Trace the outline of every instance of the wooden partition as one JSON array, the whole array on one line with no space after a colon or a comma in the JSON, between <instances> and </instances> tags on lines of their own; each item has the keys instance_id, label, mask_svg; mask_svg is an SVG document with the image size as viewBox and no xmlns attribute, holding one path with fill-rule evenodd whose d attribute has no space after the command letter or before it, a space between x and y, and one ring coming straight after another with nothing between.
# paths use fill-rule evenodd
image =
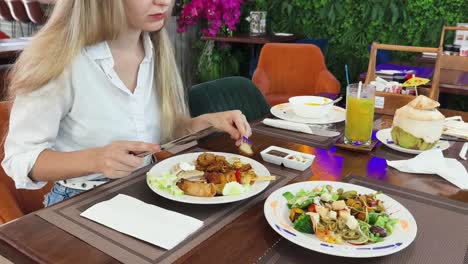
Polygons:
<instances>
[{"instance_id":1,"label":"wooden partition","mask_svg":"<svg viewBox=\"0 0 468 264\"><path fill-rule=\"evenodd\" d=\"M371 49L367 74L365 84L368 84L376 78L376 55L378 50L400 51L409 52L430 52L439 54L441 48L406 46L399 45L381 44L374 42ZM375 112L380 114L393 115L395 110L405 105L416 97L415 96L383 92L376 92L376 105ZM437 100L439 93L439 85L440 71L435 71L433 76L432 85L430 91L425 95L435 100ZM439 55L436 60L436 68L439 63Z\"/></svg>"}]
</instances>

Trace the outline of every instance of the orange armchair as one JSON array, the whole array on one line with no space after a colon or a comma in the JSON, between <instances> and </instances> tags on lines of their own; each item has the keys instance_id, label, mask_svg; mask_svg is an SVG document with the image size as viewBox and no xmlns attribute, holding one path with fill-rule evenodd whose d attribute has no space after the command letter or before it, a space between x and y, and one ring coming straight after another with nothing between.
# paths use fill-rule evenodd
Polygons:
<instances>
[{"instance_id":1,"label":"orange armchair","mask_svg":"<svg viewBox=\"0 0 468 264\"><path fill-rule=\"evenodd\" d=\"M52 186L52 183L47 184L45 187L39 190L20 190L16 189L13 180L7 176L2 167L0 165L0 225L37 210L43 207L44 195L49 192ZM4 157L4 139L8 130L9 116L11 106L11 102L0 102L0 162Z\"/></svg>"},{"instance_id":2,"label":"orange armchair","mask_svg":"<svg viewBox=\"0 0 468 264\"><path fill-rule=\"evenodd\" d=\"M270 105L275 105L281 103L287 102L289 97L301 95L315 95L323 93L332 94L339 94L340 90L340 84L332 74L326 68L325 61L320 49L316 46L311 44L297 44L271 43L265 45L261 51L258 66L254 73L252 80L264 95Z\"/></svg>"}]
</instances>

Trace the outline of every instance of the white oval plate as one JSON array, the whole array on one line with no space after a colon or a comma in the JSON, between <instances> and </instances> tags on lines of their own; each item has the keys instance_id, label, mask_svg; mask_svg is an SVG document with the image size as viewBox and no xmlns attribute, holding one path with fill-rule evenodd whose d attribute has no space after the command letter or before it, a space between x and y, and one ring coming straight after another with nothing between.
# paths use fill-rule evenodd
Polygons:
<instances>
[{"instance_id":1,"label":"white oval plate","mask_svg":"<svg viewBox=\"0 0 468 264\"><path fill-rule=\"evenodd\" d=\"M180 202L194 204L219 204L235 202L246 199L258 194L267 188L269 181L255 182L249 191L239 195L207 197L198 197L187 195L175 196L163 190L153 187L149 183L149 177L157 177L170 172L175 165L181 162L185 162L194 163L199 155L204 152L198 152L196 153L188 153L172 157L162 161L153 166L147 173L147 184L150 188L152 190L159 195L168 199ZM252 159L239 155L229 153L215 152L208 152L218 155L225 156L228 161L233 158L239 158L244 163L249 163L252 167L257 175L262 176L269 176L270 174L267 168L260 163Z\"/></svg>"},{"instance_id":2,"label":"white oval plate","mask_svg":"<svg viewBox=\"0 0 468 264\"><path fill-rule=\"evenodd\" d=\"M324 181L306 181L285 186L277 190L270 195L265 202L264 207L264 213L267 220L271 227L279 234L288 240L296 244L305 248L326 254L345 257L361 258L376 257L392 254L402 250L412 243L416 236L417 230L416 221L409 211L402 205L395 200L384 194L379 194L378 199L382 200L392 217L400 219L400 222L396 224L392 234L386 237L384 241L373 244L363 245L358 246L349 244L331 244L320 241L315 235L302 233L294 229L292 224L289 219L289 212L286 199L282 196L286 191L295 194L302 189L311 190L317 186L330 185L335 189L341 188L345 191L354 190L362 194L369 194L377 192L368 188L348 183Z\"/></svg>"},{"instance_id":3,"label":"white oval plate","mask_svg":"<svg viewBox=\"0 0 468 264\"><path fill-rule=\"evenodd\" d=\"M410 154L419 154L423 152L424 151L420 150L409 149L401 147L394 143L391 134L391 128L386 128L388 129L383 129L378 131L376 134L377 139L385 145L390 148L398 151ZM440 140L432 149L439 149L442 151L447 149L451 146L450 145L448 141L444 141Z\"/></svg>"},{"instance_id":4,"label":"white oval plate","mask_svg":"<svg viewBox=\"0 0 468 264\"><path fill-rule=\"evenodd\" d=\"M315 124L328 124L341 122L346 120L346 110L338 106L334 106L332 111L327 115L323 117L319 118L307 118L301 117L295 114L290 104L288 103L284 103L272 107L270 111L274 116L281 119L298 123Z\"/></svg>"}]
</instances>

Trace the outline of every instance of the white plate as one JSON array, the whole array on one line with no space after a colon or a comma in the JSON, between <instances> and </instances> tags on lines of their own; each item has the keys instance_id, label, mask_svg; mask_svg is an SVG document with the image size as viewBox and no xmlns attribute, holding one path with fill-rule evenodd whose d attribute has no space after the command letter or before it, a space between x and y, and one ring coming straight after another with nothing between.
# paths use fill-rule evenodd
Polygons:
<instances>
[{"instance_id":1,"label":"white plate","mask_svg":"<svg viewBox=\"0 0 468 264\"><path fill-rule=\"evenodd\" d=\"M377 139L385 145L390 148L398 151L410 154L419 154L423 152L424 151L420 150L409 149L401 147L394 143L388 143L393 141L391 134L391 128L388 128L386 129L379 130L376 134ZM439 149L442 151L447 149L451 146L450 145L448 141L444 141L440 140L432 149Z\"/></svg>"},{"instance_id":2,"label":"white plate","mask_svg":"<svg viewBox=\"0 0 468 264\"><path fill-rule=\"evenodd\" d=\"M345 257L362 258L383 256L395 253L405 248L412 243L416 236L417 230L417 226L414 218L406 208L395 200L384 194L380 194L377 198L383 201L386 207L392 215L392 217L400 219L400 222L396 224L392 234L386 237L384 241L373 244L363 245L358 246L349 244L331 244L320 241L315 235L302 233L294 229L292 224L289 219L289 212L286 199L282 196L286 191L295 194L302 189L311 190L317 186L330 185L335 189L341 188L345 191L353 190L363 194L371 194L377 191L357 185L339 182L319 181L306 181L285 186L277 190L270 195L265 202L264 207L264 213L267 220L271 227L279 234L288 240L296 244L305 248L326 254Z\"/></svg>"},{"instance_id":3,"label":"white plate","mask_svg":"<svg viewBox=\"0 0 468 264\"><path fill-rule=\"evenodd\" d=\"M319 118L307 118L301 117L295 114L290 104L288 103L284 103L272 107L270 111L275 117L285 120L299 123L316 124L328 124L340 122L345 121L346 117L346 111L342 107L334 106L332 111L327 115L323 117Z\"/></svg>"},{"instance_id":4,"label":"white plate","mask_svg":"<svg viewBox=\"0 0 468 264\"><path fill-rule=\"evenodd\" d=\"M169 173L175 165L181 162L185 162L194 163L199 155L204 152L199 152L195 153L188 153L172 157L162 161L153 166L147 174L147 185L157 194L168 199L180 202L194 204L218 204L229 203L243 200L258 194L269 186L269 181L255 182L249 191L239 195L207 197L198 197L187 195L175 196L163 190L153 187L149 183L149 177L159 176L165 173ZM270 174L267 168L258 162L252 159L239 155L229 153L215 152L209 152L218 155L226 156L227 161L233 158L239 158L244 163L249 163L252 167L257 175L262 176L269 176Z\"/></svg>"}]
</instances>

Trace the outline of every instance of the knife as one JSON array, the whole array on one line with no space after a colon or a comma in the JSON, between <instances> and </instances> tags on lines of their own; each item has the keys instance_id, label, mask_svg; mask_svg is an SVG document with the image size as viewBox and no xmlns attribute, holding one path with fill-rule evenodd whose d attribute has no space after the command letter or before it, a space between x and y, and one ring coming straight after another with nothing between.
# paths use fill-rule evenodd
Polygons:
<instances>
[{"instance_id":1,"label":"knife","mask_svg":"<svg viewBox=\"0 0 468 264\"><path fill-rule=\"evenodd\" d=\"M317 135L327 137L333 137L338 136L341 134L340 132L332 131L324 129L312 127L311 125L301 123L297 123L283 120L267 118L263 120L263 124L273 127L300 132L304 133Z\"/></svg>"},{"instance_id":2,"label":"knife","mask_svg":"<svg viewBox=\"0 0 468 264\"><path fill-rule=\"evenodd\" d=\"M199 131L182 137L161 145L161 150L166 150L179 145L183 145L196 140L200 139L209 135L215 132L218 132L218 130L211 126L207 128ZM150 155L155 154L155 152L144 152L142 153L136 155L136 156L141 158Z\"/></svg>"}]
</instances>

